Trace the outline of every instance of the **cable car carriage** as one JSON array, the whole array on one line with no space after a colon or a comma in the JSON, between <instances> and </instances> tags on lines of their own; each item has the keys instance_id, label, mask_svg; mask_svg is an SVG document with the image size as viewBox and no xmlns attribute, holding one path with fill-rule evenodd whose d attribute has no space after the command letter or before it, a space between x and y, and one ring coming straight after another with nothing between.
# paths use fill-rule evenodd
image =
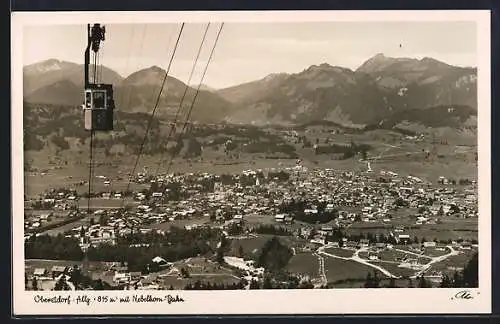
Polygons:
<instances>
[{"instance_id":1,"label":"cable car carriage","mask_svg":"<svg viewBox=\"0 0 500 324\"><path fill-rule=\"evenodd\" d=\"M91 131L91 130L100 131L113 131L113 113L114 109L113 88L112 84L89 84L85 90L84 119L85 129Z\"/></svg>"},{"instance_id":2,"label":"cable car carriage","mask_svg":"<svg viewBox=\"0 0 500 324\"><path fill-rule=\"evenodd\" d=\"M84 102L83 106L84 114L84 124L85 130L92 131L113 131L113 113L115 106L113 94L113 88L112 84L102 84L97 81L97 58L100 42L104 41L105 27L95 23L92 28L88 24L88 44L85 53L85 79ZM90 55L90 48L94 53L94 81L92 84L89 79Z\"/></svg>"}]
</instances>

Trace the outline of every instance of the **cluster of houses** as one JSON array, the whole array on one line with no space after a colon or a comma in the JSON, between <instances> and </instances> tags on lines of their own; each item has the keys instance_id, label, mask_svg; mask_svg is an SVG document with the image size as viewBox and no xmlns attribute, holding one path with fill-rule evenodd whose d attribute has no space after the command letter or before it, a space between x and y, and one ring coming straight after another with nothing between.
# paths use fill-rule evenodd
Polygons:
<instances>
[{"instance_id":1,"label":"cluster of houses","mask_svg":"<svg viewBox=\"0 0 500 324\"><path fill-rule=\"evenodd\" d=\"M152 184L149 191L134 192L133 196L137 203L126 210L110 209L94 211L95 223L84 226L76 226L64 234L79 238L82 249L101 244L115 244L118 237L137 231L143 232L158 231L157 224L182 220L194 220L180 223L188 230L201 226L219 227L225 230L234 224L245 224L245 220L255 216L268 218L276 224L282 226L295 224L294 215L282 212L282 206L294 201L310 201L303 211L305 217L313 217L320 212L337 211L335 218L326 225L310 224L301 226L296 235L309 238L312 244L325 244L328 236L336 228L348 227L357 222L393 224L396 209L406 208L414 225L438 223L443 217L455 217L466 218L477 217L477 190L475 182L460 186L452 185L440 178L436 186L413 176L402 176L390 171L354 173L329 169L310 170L298 164L294 167L262 170L246 170L238 175L232 175L232 181L225 181L222 177L205 173L192 173L153 177L141 174L133 180ZM55 209L78 199L73 191L54 190L43 196L41 203L51 206L47 211L25 220L25 228L31 229L39 227L50 220ZM391 248L387 243L372 243L368 240L362 239L356 242L347 240L343 242L343 247L355 249L370 247L374 249L367 257L371 260L377 260L377 249ZM117 271L114 278L115 282L143 283L145 278L141 279L139 274L125 271ZM260 271L242 260L228 259L232 265L245 271L248 277L259 277ZM394 224L391 233L398 244L411 240L404 227ZM167 184L180 184L182 194L176 199L168 199L173 187ZM288 175L285 179L266 175L284 171ZM434 242L424 242L420 247L433 247ZM467 249L472 247L470 243L461 243L460 248ZM67 216L71 218L75 211L69 211ZM213 187L207 186L212 181Z\"/></svg>"},{"instance_id":2,"label":"cluster of houses","mask_svg":"<svg viewBox=\"0 0 500 324\"><path fill-rule=\"evenodd\" d=\"M292 201L305 200L325 204L325 211L338 210L337 216L330 226L346 227L356 222L382 222L388 224L392 223L392 213L399 208L407 208L415 210L411 215L415 225L430 224L439 222L440 217L450 215L466 218L477 217L477 192L475 184L459 187L441 184L436 187L414 176L404 177L390 171L353 173L329 169L311 170L298 165L290 168L261 170L245 170L239 175L234 175L235 182L226 183L218 176L205 173L176 174L154 177L141 173L134 181L149 182L157 188L161 188L158 184L176 183L181 185L182 196L180 200L165 199L171 189L167 185L165 190L155 189L148 193L143 191L134 193L134 197L139 203L124 214L112 209L94 211L97 217L106 216L107 222L91 227L92 244L111 241L117 236L129 233L133 229L148 231L158 223L173 222L182 219L203 219L203 224L213 220L217 225L228 226L234 223L240 223L251 216L272 217L277 224L289 225L295 221L293 215L280 212L281 206ZM50 191L43 199L52 199L59 204L77 198L71 190L62 191ZM36 228L51 219L51 210L46 213L26 220L25 228ZM258 175L277 171L289 173L289 179L285 181L270 177L265 180ZM304 214L313 216L318 213L318 207L312 204L304 208ZM407 235L404 230L395 226L394 231L398 239L404 241ZM203 184L209 181L214 183L212 190L206 190ZM243 183L238 180L241 175L252 180ZM187 224L187 229L192 228L194 224ZM78 233L80 228L75 228L74 232Z\"/></svg>"}]
</instances>

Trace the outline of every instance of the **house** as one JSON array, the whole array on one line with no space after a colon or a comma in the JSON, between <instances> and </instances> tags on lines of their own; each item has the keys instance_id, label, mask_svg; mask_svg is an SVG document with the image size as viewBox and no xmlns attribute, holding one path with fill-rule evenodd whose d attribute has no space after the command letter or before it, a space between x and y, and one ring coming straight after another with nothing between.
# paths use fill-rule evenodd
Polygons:
<instances>
[{"instance_id":1,"label":"house","mask_svg":"<svg viewBox=\"0 0 500 324\"><path fill-rule=\"evenodd\" d=\"M162 268L165 267L169 267L173 264L168 262L165 259L159 256L156 256L156 257L152 259L152 262L156 264L160 267Z\"/></svg>"},{"instance_id":2,"label":"house","mask_svg":"<svg viewBox=\"0 0 500 324\"><path fill-rule=\"evenodd\" d=\"M46 275L46 269L44 268L36 268L33 273L33 276L38 277L42 277Z\"/></svg>"},{"instance_id":3,"label":"house","mask_svg":"<svg viewBox=\"0 0 500 324\"><path fill-rule=\"evenodd\" d=\"M345 247L348 248L357 248L358 245L357 242L352 241L348 241L345 243Z\"/></svg>"},{"instance_id":4,"label":"house","mask_svg":"<svg viewBox=\"0 0 500 324\"><path fill-rule=\"evenodd\" d=\"M325 243L325 239L320 237L316 237L318 238L311 239L310 242L311 243L320 245L324 245Z\"/></svg>"},{"instance_id":5,"label":"house","mask_svg":"<svg viewBox=\"0 0 500 324\"><path fill-rule=\"evenodd\" d=\"M51 268L51 270L52 276L55 277L66 272L67 268L63 266L58 266L56 265Z\"/></svg>"},{"instance_id":6,"label":"house","mask_svg":"<svg viewBox=\"0 0 500 324\"><path fill-rule=\"evenodd\" d=\"M126 266L114 266L112 267L116 273L126 273L128 271L128 267Z\"/></svg>"},{"instance_id":7,"label":"house","mask_svg":"<svg viewBox=\"0 0 500 324\"><path fill-rule=\"evenodd\" d=\"M130 277L132 281L137 281L141 279L142 273L140 272L130 272Z\"/></svg>"},{"instance_id":8,"label":"house","mask_svg":"<svg viewBox=\"0 0 500 324\"><path fill-rule=\"evenodd\" d=\"M471 250L472 246L472 244L468 242L463 242L461 245L461 249L466 250Z\"/></svg>"},{"instance_id":9,"label":"house","mask_svg":"<svg viewBox=\"0 0 500 324\"><path fill-rule=\"evenodd\" d=\"M378 254L372 253L370 253L368 257L370 261L371 260L379 260L379 258Z\"/></svg>"},{"instance_id":10,"label":"house","mask_svg":"<svg viewBox=\"0 0 500 324\"><path fill-rule=\"evenodd\" d=\"M436 247L436 242L432 241L426 241L428 242L424 242L423 245L426 248L432 247Z\"/></svg>"},{"instance_id":11,"label":"house","mask_svg":"<svg viewBox=\"0 0 500 324\"><path fill-rule=\"evenodd\" d=\"M278 214L276 215L275 216L275 221L278 222L283 222L285 218L285 214Z\"/></svg>"},{"instance_id":12,"label":"house","mask_svg":"<svg viewBox=\"0 0 500 324\"><path fill-rule=\"evenodd\" d=\"M129 282L131 280L130 273L124 273L116 272L113 278L113 281L118 284L125 283Z\"/></svg>"},{"instance_id":13,"label":"house","mask_svg":"<svg viewBox=\"0 0 500 324\"><path fill-rule=\"evenodd\" d=\"M368 239L361 239L359 242L359 246L360 248L364 248L368 247L370 243Z\"/></svg>"},{"instance_id":14,"label":"house","mask_svg":"<svg viewBox=\"0 0 500 324\"><path fill-rule=\"evenodd\" d=\"M410 236L407 234L399 234L398 237L398 241L399 241L403 244L407 244L410 240Z\"/></svg>"}]
</instances>

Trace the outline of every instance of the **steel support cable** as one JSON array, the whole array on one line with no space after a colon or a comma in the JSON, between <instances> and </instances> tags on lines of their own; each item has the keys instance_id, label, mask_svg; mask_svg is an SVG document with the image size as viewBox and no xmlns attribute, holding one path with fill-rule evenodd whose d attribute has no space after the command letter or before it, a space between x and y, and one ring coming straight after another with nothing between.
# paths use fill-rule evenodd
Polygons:
<instances>
[{"instance_id":1,"label":"steel support cable","mask_svg":"<svg viewBox=\"0 0 500 324\"><path fill-rule=\"evenodd\" d=\"M174 49L167 68L167 72L162 82L162 85L153 109L149 119L144 137L142 142L133 168L131 173L130 173L126 189L122 198L121 208L123 208L125 200L125 195L129 190L132 178L138 165L138 163L142 154L149 130L154 119L154 116L160 100L163 88L167 79L177 48L184 28L185 23L182 23L177 39L175 44Z\"/></svg>"},{"instance_id":2,"label":"steel support cable","mask_svg":"<svg viewBox=\"0 0 500 324\"><path fill-rule=\"evenodd\" d=\"M194 61L193 66L190 72L186 86L182 96L177 110L173 122L173 126L170 127L169 132L164 142L168 143L173 133L173 130L177 123L178 118L182 109L183 104L188 91L190 88L190 84L193 76L204 44L206 39L206 36L210 26L209 22L206 27L199 47ZM160 157L155 173L155 177L157 176L160 168L163 161L164 151L162 151Z\"/></svg>"},{"instance_id":3,"label":"steel support cable","mask_svg":"<svg viewBox=\"0 0 500 324\"><path fill-rule=\"evenodd\" d=\"M89 169L88 190L87 212L87 213L90 217L91 203L92 186L93 182L93 163L94 165L93 156L93 144L94 132L92 129L90 132L89 163ZM96 70L97 55L94 51L93 56L93 83L95 84L97 80Z\"/></svg>"},{"instance_id":4,"label":"steel support cable","mask_svg":"<svg viewBox=\"0 0 500 324\"><path fill-rule=\"evenodd\" d=\"M183 125L183 127L179 135L178 141L182 140L182 135L185 130L192 112L194 106L202 84L212 58L224 25L222 22L218 32L214 43L212 48L206 65L201 78L200 82L198 86L191 105L188 111L188 114L185 121ZM174 154L171 158L166 171L166 174L168 174L173 163L174 157L175 159L176 154Z\"/></svg>"}]
</instances>

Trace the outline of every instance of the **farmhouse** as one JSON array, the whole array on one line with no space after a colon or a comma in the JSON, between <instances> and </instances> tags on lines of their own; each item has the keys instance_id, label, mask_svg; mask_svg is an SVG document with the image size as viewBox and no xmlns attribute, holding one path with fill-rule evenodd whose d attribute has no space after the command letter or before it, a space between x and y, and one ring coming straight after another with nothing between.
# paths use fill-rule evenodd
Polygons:
<instances>
[{"instance_id":1,"label":"farmhouse","mask_svg":"<svg viewBox=\"0 0 500 324\"><path fill-rule=\"evenodd\" d=\"M436 242L432 241L427 241L423 243L423 246L427 248L430 247L434 247L436 246Z\"/></svg>"}]
</instances>

